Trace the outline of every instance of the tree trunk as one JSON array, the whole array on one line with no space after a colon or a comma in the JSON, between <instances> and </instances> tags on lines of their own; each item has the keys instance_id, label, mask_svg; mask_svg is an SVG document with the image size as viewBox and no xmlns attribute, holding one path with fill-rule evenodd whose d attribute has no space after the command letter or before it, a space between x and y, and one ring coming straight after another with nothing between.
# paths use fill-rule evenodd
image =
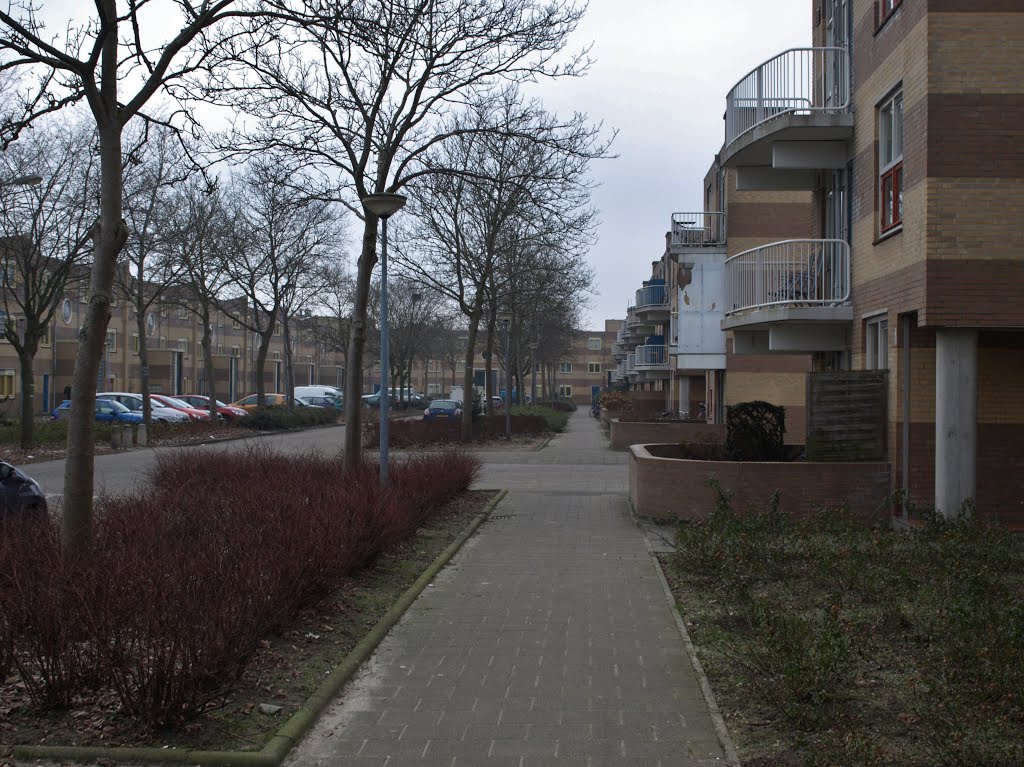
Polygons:
<instances>
[{"instance_id":1,"label":"tree trunk","mask_svg":"<svg viewBox=\"0 0 1024 767\"><path fill-rule=\"evenodd\" d=\"M203 324L203 332L201 340L203 351L204 375L207 383L206 387L211 423L217 423L218 417L214 361L212 356L213 348L209 305L204 302L201 306L201 320Z\"/></svg>"},{"instance_id":2,"label":"tree trunk","mask_svg":"<svg viewBox=\"0 0 1024 767\"><path fill-rule=\"evenodd\" d=\"M475 357L475 348L481 312L477 307L470 317L468 325L467 345L465 353L465 363L463 379L463 393L464 401L462 429L462 439L464 444L471 442L473 434L473 365Z\"/></svg>"},{"instance_id":3,"label":"tree trunk","mask_svg":"<svg viewBox=\"0 0 1024 767\"><path fill-rule=\"evenodd\" d=\"M37 351L37 341L28 342L29 331L26 327L26 337L18 351L19 364L21 369L20 376L21 391L20 424L20 445L22 449L32 448L34 435L34 358Z\"/></svg>"},{"instance_id":4,"label":"tree trunk","mask_svg":"<svg viewBox=\"0 0 1024 767\"><path fill-rule=\"evenodd\" d=\"M152 422L152 407L150 399L150 372L148 358L148 343L146 333L146 321L142 291L142 280L138 280L140 294L136 298L136 323L139 340L140 390L143 400L143 419L148 429Z\"/></svg>"},{"instance_id":5,"label":"tree trunk","mask_svg":"<svg viewBox=\"0 0 1024 767\"><path fill-rule=\"evenodd\" d=\"M260 339L257 354L255 368L256 378L255 382L258 406L265 404L266 387L265 380L265 363L269 352L269 348L272 338L274 327L274 323L272 319L268 324L266 332L258 335Z\"/></svg>"},{"instance_id":6,"label":"tree trunk","mask_svg":"<svg viewBox=\"0 0 1024 767\"><path fill-rule=\"evenodd\" d=\"M282 325L285 350L285 393L289 407L294 407L294 401L291 399L294 395L294 375L293 358L291 345L290 324L288 320L287 312L282 318Z\"/></svg>"},{"instance_id":7,"label":"tree trunk","mask_svg":"<svg viewBox=\"0 0 1024 767\"><path fill-rule=\"evenodd\" d=\"M94 489L95 409L97 377L110 317L110 300L117 258L127 239L127 229L122 216L122 178L121 127L115 114L108 114L98 120L101 180L100 217L93 232L95 250L90 280L90 292L84 324L80 332L72 385L72 400L66 450L62 522L62 547L65 555L71 558L89 553L93 540L93 499ZM117 55L117 34L109 34L104 41L103 58L104 77L102 83L104 104L116 114L116 79L113 72ZM106 12L111 19L116 12L113 0L105 0Z\"/></svg>"},{"instance_id":8,"label":"tree trunk","mask_svg":"<svg viewBox=\"0 0 1024 767\"><path fill-rule=\"evenodd\" d=\"M361 426L362 422L362 382L363 356L366 337L366 322L370 283L373 268L377 261L376 248L378 218L366 212L361 254L359 259L349 341L348 364L346 371L345 413L346 421L343 457L345 468L355 468L360 464L362 456Z\"/></svg>"}]
</instances>

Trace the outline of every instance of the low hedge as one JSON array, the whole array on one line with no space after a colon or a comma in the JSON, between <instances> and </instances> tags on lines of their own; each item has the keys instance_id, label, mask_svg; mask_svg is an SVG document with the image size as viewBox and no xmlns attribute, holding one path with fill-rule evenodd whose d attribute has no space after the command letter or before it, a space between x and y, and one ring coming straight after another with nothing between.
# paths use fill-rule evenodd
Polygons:
<instances>
[{"instance_id":1,"label":"low hedge","mask_svg":"<svg viewBox=\"0 0 1024 767\"><path fill-rule=\"evenodd\" d=\"M555 410L568 413L574 412L577 410L577 406L574 401L558 399L560 400L539 400L534 406L545 407Z\"/></svg>"},{"instance_id":2,"label":"low hedge","mask_svg":"<svg viewBox=\"0 0 1024 767\"><path fill-rule=\"evenodd\" d=\"M84 694L116 697L122 713L159 726L183 721L207 709L243 671L262 639L330 590L340 577L371 562L379 553L403 540L449 499L471 486L481 466L475 457L456 451L412 457L392 464L389 486L381 488L377 468L369 462L347 471L340 458L319 455L289 456L257 448L210 457L194 450L162 454L145 490L97 500L94 547L89 558L71 559L62 555L57 522L11 518L0 523L0 685L15 685L38 707L59 707Z\"/></svg>"},{"instance_id":3,"label":"low hedge","mask_svg":"<svg viewBox=\"0 0 1024 767\"><path fill-rule=\"evenodd\" d=\"M553 403L532 405L513 406L511 410L513 417L520 416L530 416L543 418L547 425L547 430L560 433L565 430L568 420L568 411L561 408L553 407Z\"/></svg>"},{"instance_id":4,"label":"low hedge","mask_svg":"<svg viewBox=\"0 0 1024 767\"><path fill-rule=\"evenodd\" d=\"M337 423L340 413L337 409L332 408L267 406L256 408L247 416L236 419L233 423L244 428L260 430L284 430L331 424Z\"/></svg>"},{"instance_id":5,"label":"low hedge","mask_svg":"<svg viewBox=\"0 0 1024 767\"><path fill-rule=\"evenodd\" d=\"M435 444L452 445L462 444L462 421L458 420L397 419L389 421L389 447L404 448ZM506 422L504 414L481 416L473 422L473 442L483 442L504 438L506 431ZM551 430L548 421L540 414L517 414L514 408L511 420L511 431L513 435L537 436ZM365 424L364 443L368 447L379 447L379 421Z\"/></svg>"}]
</instances>

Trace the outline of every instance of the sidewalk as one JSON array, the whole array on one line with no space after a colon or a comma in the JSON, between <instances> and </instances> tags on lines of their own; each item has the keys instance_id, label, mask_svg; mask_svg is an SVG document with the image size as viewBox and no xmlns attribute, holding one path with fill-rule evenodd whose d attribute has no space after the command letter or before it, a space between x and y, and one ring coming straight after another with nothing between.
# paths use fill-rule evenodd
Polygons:
<instances>
[{"instance_id":1,"label":"sidewalk","mask_svg":"<svg viewBox=\"0 0 1024 767\"><path fill-rule=\"evenodd\" d=\"M596 421L581 411L572 417L569 430L536 455L560 471L536 471L532 485L512 490L483 527L410 609L348 688L287 761L292 765L560 765L721 765L727 763L641 531L630 518L624 492L625 458L604 449ZM595 470L606 478L595 483Z\"/></svg>"}]
</instances>

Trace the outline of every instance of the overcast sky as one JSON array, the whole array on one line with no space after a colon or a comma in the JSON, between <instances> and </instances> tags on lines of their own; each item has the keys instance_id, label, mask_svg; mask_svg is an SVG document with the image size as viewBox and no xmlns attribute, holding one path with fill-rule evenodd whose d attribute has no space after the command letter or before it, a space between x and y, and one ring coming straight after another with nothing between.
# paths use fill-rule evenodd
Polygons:
<instances>
[{"instance_id":1,"label":"overcast sky","mask_svg":"<svg viewBox=\"0 0 1024 767\"><path fill-rule=\"evenodd\" d=\"M751 69L783 50L810 44L811 1L801 0L589 0L589 10L574 39L575 48L591 44L595 62L587 78L539 87L538 92L550 109L561 112L581 111L619 131L613 150L619 158L595 163L594 176L601 185L594 198L601 213L599 240L590 253L598 293L584 319L587 329L602 328L604 319L624 317L626 306L650 271L650 262L661 257L672 212L701 210L703 179L723 140L725 99L728 90ZM44 14L60 27L70 14L83 10L82 0L43 0Z\"/></svg>"},{"instance_id":2,"label":"overcast sky","mask_svg":"<svg viewBox=\"0 0 1024 767\"><path fill-rule=\"evenodd\" d=\"M543 98L554 110L581 110L619 130L614 149L619 158L595 164L595 177L602 185L595 197L602 221L590 260L596 272L598 294L588 315L587 328L602 328L604 319L624 318L627 305L650 272L650 262L661 257L672 212L702 210L702 182L724 138L725 95L740 78L765 60L786 49L811 44L811 2L803 0L590 0L588 14L576 37L579 42L593 42L594 65L588 78L542 89Z\"/></svg>"}]
</instances>

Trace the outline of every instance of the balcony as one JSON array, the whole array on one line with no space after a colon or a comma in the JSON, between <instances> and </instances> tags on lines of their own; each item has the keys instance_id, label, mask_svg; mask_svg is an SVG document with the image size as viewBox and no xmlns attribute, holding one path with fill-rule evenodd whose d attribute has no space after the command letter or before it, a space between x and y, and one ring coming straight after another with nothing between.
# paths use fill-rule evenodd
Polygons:
<instances>
[{"instance_id":1,"label":"balcony","mask_svg":"<svg viewBox=\"0 0 1024 767\"><path fill-rule=\"evenodd\" d=\"M728 94L725 118L725 144L721 156L722 165L740 168L737 181L739 189L802 189L813 180L813 171L830 168L844 168L848 159L848 143L853 131L853 117L850 111L850 71L848 50L839 47L789 49L758 66L738 82Z\"/></svg>"},{"instance_id":2,"label":"balcony","mask_svg":"<svg viewBox=\"0 0 1024 767\"><path fill-rule=\"evenodd\" d=\"M724 247L726 239L725 214L720 212L681 212L672 214L670 237L670 248L674 251L681 249L718 247Z\"/></svg>"},{"instance_id":3,"label":"balcony","mask_svg":"<svg viewBox=\"0 0 1024 767\"><path fill-rule=\"evenodd\" d=\"M755 248L736 255L725 261L725 316L721 323L722 329L737 332L736 347L739 351L826 351L846 349L849 326L853 317L850 296L851 263L849 244L842 240L788 240ZM740 338L739 334L745 331L758 333Z\"/></svg>"},{"instance_id":4,"label":"balcony","mask_svg":"<svg viewBox=\"0 0 1024 767\"><path fill-rule=\"evenodd\" d=\"M634 367L641 380L654 380L667 379L670 375L670 367L666 344L656 342L639 345L635 350Z\"/></svg>"},{"instance_id":5,"label":"balcony","mask_svg":"<svg viewBox=\"0 0 1024 767\"><path fill-rule=\"evenodd\" d=\"M627 315L625 327L625 331L623 335L623 342L627 349L632 348L644 338L654 332L654 323L637 313L635 307L631 306L627 310Z\"/></svg>"},{"instance_id":6,"label":"balcony","mask_svg":"<svg viewBox=\"0 0 1024 767\"><path fill-rule=\"evenodd\" d=\"M626 360L624 364L626 376L631 380L635 381L639 378L639 374L636 368L635 363L636 355L635 351L628 352Z\"/></svg>"},{"instance_id":7,"label":"balcony","mask_svg":"<svg viewBox=\"0 0 1024 767\"><path fill-rule=\"evenodd\" d=\"M634 309L635 315L643 321L655 323L662 323L669 319L668 290L662 279L659 284L649 284L636 291L636 301Z\"/></svg>"}]
</instances>

